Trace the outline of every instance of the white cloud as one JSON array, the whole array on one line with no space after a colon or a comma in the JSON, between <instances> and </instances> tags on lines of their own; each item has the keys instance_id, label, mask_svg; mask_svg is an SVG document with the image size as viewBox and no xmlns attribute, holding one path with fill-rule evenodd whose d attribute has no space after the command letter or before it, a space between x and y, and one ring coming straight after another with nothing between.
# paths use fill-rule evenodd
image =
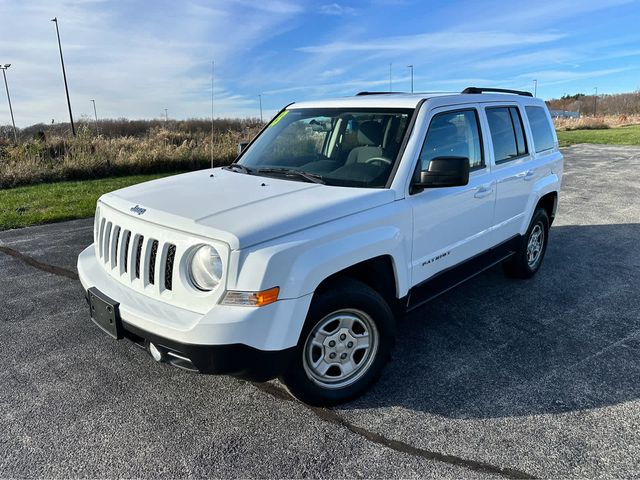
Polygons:
<instances>
[{"instance_id":1,"label":"white cloud","mask_svg":"<svg viewBox=\"0 0 640 480\"><path fill-rule=\"evenodd\" d=\"M554 41L566 36L561 33L516 33L492 31L467 32L445 31L441 32L390 37L367 41L343 42L333 42L324 44L301 47L297 49L302 52L323 54L329 53L364 52L394 52L424 50L426 52L462 50L466 51L520 45L530 45Z\"/></svg>"},{"instance_id":2,"label":"white cloud","mask_svg":"<svg viewBox=\"0 0 640 480\"><path fill-rule=\"evenodd\" d=\"M329 4L324 4L319 7L319 12L325 15L329 15L342 16L354 14L357 11L352 7L345 6L337 3L333 3Z\"/></svg>"},{"instance_id":3,"label":"white cloud","mask_svg":"<svg viewBox=\"0 0 640 480\"><path fill-rule=\"evenodd\" d=\"M580 80L602 77L621 73L632 69L629 67L624 67L622 68L613 68L585 71L551 70L544 70L518 75L515 79L531 79L529 78L544 79L539 82L539 85L547 86L573 82Z\"/></svg>"}]
</instances>

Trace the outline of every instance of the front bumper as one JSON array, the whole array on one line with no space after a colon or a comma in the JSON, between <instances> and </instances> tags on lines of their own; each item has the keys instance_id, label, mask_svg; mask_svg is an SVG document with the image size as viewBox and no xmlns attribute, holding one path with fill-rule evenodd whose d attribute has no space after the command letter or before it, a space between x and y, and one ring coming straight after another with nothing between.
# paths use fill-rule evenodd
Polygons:
<instances>
[{"instance_id":1,"label":"front bumper","mask_svg":"<svg viewBox=\"0 0 640 480\"><path fill-rule=\"evenodd\" d=\"M260 350L241 344L219 345L206 345L186 344L158 336L135 327L123 321L124 336L142 347L146 349L151 342L163 354L163 361L177 367L205 374L212 374L229 375L251 381L262 382L272 379L281 374L289 363L295 349L291 348L277 351L268 351Z\"/></svg>"},{"instance_id":2,"label":"front bumper","mask_svg":"<svg viewBox=\"0 0 640 480\"><path fill-rule=\"evenodd\" d=\"M95 256L94 247L90 246L81 253L78 259L78 274L85 291L93 287L119 303L119 312L128 338L142 343L151 342L190 360L199 372L227 374L258 380L276 376L286 364L289 354L297 344L312 296L308 295L295 299L284 299L261 308L215 305L205 314L189 311L130 288L108 274Z\"/></svg>"}]
</instances>

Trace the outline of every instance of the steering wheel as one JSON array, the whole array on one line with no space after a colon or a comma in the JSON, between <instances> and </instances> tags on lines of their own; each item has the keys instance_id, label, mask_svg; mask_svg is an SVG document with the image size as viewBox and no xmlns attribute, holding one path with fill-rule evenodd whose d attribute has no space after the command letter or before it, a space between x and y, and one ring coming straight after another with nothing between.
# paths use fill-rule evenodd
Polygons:
<instances>
[{"instance_id":1,"label":"steering wheel","mask_svg":"<svg viewBox=\"0 0 640 480\"><path fill-rule=\"evenodd\" d=\"M384 157L372 157L362 162L366 164L377 162L382 163L380 164L391 165L392 163L393 162L389 159Z\"/></svg>"}]
</instances>

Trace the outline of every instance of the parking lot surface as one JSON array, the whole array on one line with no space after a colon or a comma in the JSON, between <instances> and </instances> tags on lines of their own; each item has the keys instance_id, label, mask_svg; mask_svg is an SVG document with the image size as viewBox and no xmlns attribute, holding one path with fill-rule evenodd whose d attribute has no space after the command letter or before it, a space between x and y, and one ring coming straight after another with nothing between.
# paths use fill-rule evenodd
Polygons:
<instances>
[{"instance_id":1,"label":"parking lot surface","mask_svg":"<svg viewBox=\"0 0 640 480\"><path fill-rule=\"evenodd\" d=\"M75 257L93 240L91 219L0 232L0 477L466 477L639 477L640 469L640 148L578 145L565 150L566 168L560 207L544 263L536 278L528 281L507 280L496 267L402 319L394 355L377 386L365 397L336 409L313 409L290 399L277 382L256 385L228 377L197 375L156 363L132 343L112 341L90 322L81 286L75 277Z\"/></svg>"}]
</instances>

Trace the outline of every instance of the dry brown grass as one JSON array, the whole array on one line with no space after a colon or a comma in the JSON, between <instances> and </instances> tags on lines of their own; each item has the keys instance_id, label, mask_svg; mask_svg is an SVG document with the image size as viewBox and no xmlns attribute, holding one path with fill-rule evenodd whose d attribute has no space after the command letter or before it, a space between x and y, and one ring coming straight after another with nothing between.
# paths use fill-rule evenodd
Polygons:
<instances>
[{"instance_id":1,"label":"dry brown grass","mask_svg":"<svg viewBox=\"0 0 640 480\"><path fill-rule=\"evenodd\" d=\"M203 132L190 133L159 128L154 128L144 137L121 136L112 138L96 137L88 128L82 127L76 137L53 136L45 140L37 138L21 142L17 147L9 144L0 145L0 188L62 180L98 178L110 176L192 170L208 167L211 161L211 136ZM237 154L237 146L240 141L247 141L257 134L259 127L255 126L241 131L219 131L214 135L213 150L214 166L231 163Z\"/></svg>"},{"instance_id":2,"label":"dry brown grass","mask_svg":"<svg viewBox=\"0 0 640 480\"><path fill-rule=\"evenodd\" d=\"M571 118L564 118L554 119L555 128L559 131L582 130L606 129L640 124L640 115L606 115L597 117L589 116L583 116L577 119Z\"/></svg>"}]
</instances>

